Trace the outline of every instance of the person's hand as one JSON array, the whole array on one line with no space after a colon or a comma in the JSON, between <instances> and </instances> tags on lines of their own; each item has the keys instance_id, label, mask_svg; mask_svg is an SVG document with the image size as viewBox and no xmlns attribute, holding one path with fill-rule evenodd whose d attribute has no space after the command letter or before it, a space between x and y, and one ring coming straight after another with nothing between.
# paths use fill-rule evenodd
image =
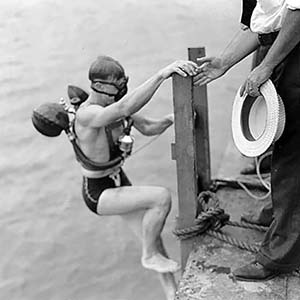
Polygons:
<instances>
[{"instance_id":1,"label":"person's hand","mask_svg":"<svg viewBox=\"0 0 300 300\"><path fill-rule=\"evenodd\" d=\"M253 69L241 87L240 92L240 96L243 96L245 93L252 97L256 97L260 95L260 91L259 90L260 86L270 78L273 70L270 68L263 65L260 65Z\"/></svg>"},{"instance_id":2,"label":"person's hand","mask_svg":"<svg viewBox=\"0 0 300 300\"><path fill-rule=\"evenodd\" d=\"M193 84L197 86L201 86L206 84L222 76L227 70L227 69L223 64L222 59L221 59L217 57L203 57L197 59L199 65L198 68L198 73L193 79Z\"/></svg>"},{"instance_id":3,"label":"person's hand","mask_svg":"<svg viewBox=\"0 0 300 300\"><path fill-rule=\"evenodd\" d=\"M160 71L161 76L165 79L169 78L173 73L176 73L184 77L188 76L193 76L197 74L198 65L195 63L191 61L178 60L167 66Z\"/></svg>"}]
</instances>

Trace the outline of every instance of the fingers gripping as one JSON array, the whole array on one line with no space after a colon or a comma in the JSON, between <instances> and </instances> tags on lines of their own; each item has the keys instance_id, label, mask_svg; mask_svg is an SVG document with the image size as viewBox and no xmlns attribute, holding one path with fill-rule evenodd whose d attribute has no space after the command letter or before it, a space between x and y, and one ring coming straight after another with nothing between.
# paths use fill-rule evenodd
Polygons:
<instances>
[{"instance_id":1,"label":"fingers gripping","mask_svg":"<svg viewBox=\"0 0 300 300\"><path fill-rule=\"evenodd\" d=\"M261 94L260 93L259 87L248 78L241 87L240 91L240 95L241 97L245 94L247 94L252 97L257 97Z\"/></svg>"},{"instance_id":2,"label":"fingers gripping","mask_svg":"<svg viewBox=\"0 0 300 300\"><path fill-rule=\"evenodd\" d=\"M177 61L174 63L174 67L175 67L174 71L182 76L186 77L187 75L192 76L193 76L197 74L197 68L198 68L197 64L191 61Z\"/></svg>"}]
</instances>

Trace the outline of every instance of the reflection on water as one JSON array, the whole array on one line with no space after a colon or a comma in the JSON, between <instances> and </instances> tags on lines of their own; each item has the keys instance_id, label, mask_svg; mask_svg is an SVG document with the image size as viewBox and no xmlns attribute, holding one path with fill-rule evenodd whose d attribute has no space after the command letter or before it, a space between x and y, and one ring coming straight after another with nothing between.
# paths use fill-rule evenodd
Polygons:
<instances>
[{"instance_id":1,"label":"reflection on water","mask_svg":"<svg viewBox=\"0 0 300 300\"><path fill-rule=\"evenodd\" d=\"M208 1L184 0L150 1L139 2L135 0L113 1L102 1L15 0L0 2L0 95L1 107L0 114L2 139L0 162L1 187L0 232L1 243L0 252L0 299L48 300L112 300L163 299L163 294L155 273L142 269L139 262L140 246L132 234L117 217L100 218L88 211L80 197L81 177L66 137L46 138L34 131L30 118L32 109L42 102L57 101L61 96L66 97L66 86L71 83L88 90L87 70L90 63L98 54L109 54L122 61L129 75L131 88L142 82L156 70L174 59L186 57L186 47L196 45L208 45L212 49L225 43L224 32L228 32L228 37L234 29L239 13L239 1L219 1L220 12L215 9L215 4ZM128 161L127 170L133 182L165 185L171 190L174 197L173 210L165 229L164 236L171 256L179 258L178 245L171 233L176 213L176 182L175 163L170 160L170 145L175 135L171 129L150 146ZM168 82L159 90L154 101L144 110L154 116L160 116L172 110L171 86ZM208 29L221 34L215 42L207 35ZM136 134L138 146L148 140ZM214 8L214 20L207 15ZM213 150L215 157L219 155L217 150ZM222 94L231 93L223 90Z\"/></svg>"}]
</instances>

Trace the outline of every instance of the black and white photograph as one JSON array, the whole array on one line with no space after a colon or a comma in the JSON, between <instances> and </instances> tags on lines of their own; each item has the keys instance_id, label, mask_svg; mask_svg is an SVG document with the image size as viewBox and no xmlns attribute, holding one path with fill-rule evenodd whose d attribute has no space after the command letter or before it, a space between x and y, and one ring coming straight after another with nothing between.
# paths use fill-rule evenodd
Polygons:
<instances>
[{"instance_id":1,"label":"black and white photograph","mask_svg":"<svg viewBox=\"0 0 300 300\"><path fill-rule=\"evenodd\" d=\"M1 174L0 245L0 300L273 300L300 300L300 0L123 0L119 1L89 0L0 0L0 44L1 146L0 169Z\"/></svg>"}]
</instances>

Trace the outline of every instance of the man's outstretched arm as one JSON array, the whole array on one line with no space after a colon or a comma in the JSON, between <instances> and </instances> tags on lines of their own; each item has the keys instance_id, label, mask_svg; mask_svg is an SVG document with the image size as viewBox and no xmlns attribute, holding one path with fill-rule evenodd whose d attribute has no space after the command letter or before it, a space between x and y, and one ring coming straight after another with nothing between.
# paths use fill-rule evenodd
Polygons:
<instances>
[{"instance_id":1,"label":"man's outstretched arm","mask_svg":"<svg viewBox=\"0 0 300 300\"><path fill-rule=\"evenodd\" d=\"M81 123L93 127L102 127L119 119L124 118L133 114L140 110L145 105L149 102L160 85L174 73L176 73L184 77L195 75L197 71L197 64L190 61L175 61L175 62L162 69L149 79L117 102L110 105L104 108L96 105L91 105L81 112Z\"/></svg>"},{"instance_id":2,"label":"man's outstretched arm","mask_svg":"<svg viewBox=\"0 0 300 300\"><path fill-rule=\"evenodd\" d=\"M198 72L200 73L194 77L194 85L198 85L200 86L208 83L222 76L232 67L258 48L259 45L258 36L256 33L251 32L248 28L247 30L239 30L238 32L229 43L219 57L207 57L199 58L198 62L200 66Z\"/></svg>"}]
</instances>

